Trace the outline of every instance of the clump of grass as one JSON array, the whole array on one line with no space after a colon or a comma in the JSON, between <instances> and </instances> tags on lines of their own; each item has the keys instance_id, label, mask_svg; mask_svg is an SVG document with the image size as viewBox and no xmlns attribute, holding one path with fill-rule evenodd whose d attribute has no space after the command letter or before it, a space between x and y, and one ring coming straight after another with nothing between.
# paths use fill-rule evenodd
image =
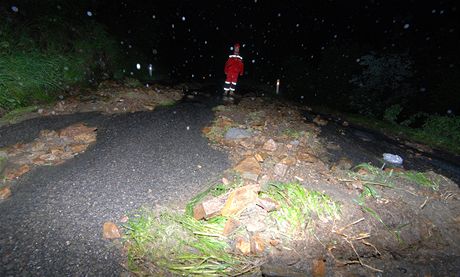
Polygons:
<instances>
[{"instance_id":1,"label":"clump of grass","mask_svg":"<svg viewBox=\"0 0 460 277\"><path fill-rule=\"evenodd\" d=\"M124 85L131 88L138 88L143 87L143 85L138 79L132 78L126 78L124 81Z\"/></svg>"},{"instance_id":2,"label":"clump of grass","mask_svg":"<svg viewBox=\"0 0 460 277\"><path fill-rule=\"evenodd\" d=\"M176 103L176 101L171 99L167 99L169 100L164 100L159 103L159 106L164 107L170 107L175 105Z\"/></svg>"},{"instance_id":3,"label":"clump of grass","mask_svg":"<svg viewBox=\"0 0 460 277\"><path fill-rule=\"evenodd\" d=\"M34 112L39 108L36 106L27 106L29 107L18 108L11 111L5 115L1 118L0 119L0 124L12 124L17 122L23 115L33 112Z\"/></svg>"},{"instance_id":4,"label":"clump of grass","mask_svg":"<svg viewBox=\"0 0 460 277\"><path fill-rule=\"evenodd\" d=\"M406 171L399 174L404 178L421 186L429 188L435 191L439 190L439 183L429 178L425 173L414 171Z\"/></svg>"},{"instance_id":5,"label":"clump of grass","mask_svg":"<svg viewBox=\"0 0 460 277\"><path fill-rule=\"evenodd\" d=\"M186 276L226 276L243 274L251 269L251 264L246 257L234 254L229 251L230 246L226 239L220 235L227 219L223 217L216 217L206 221L197 221L192 217L168 211L157 213L150 211L144 211L129 221L125 227L127 231L125 237L128 248L128 265L130 270L140 275L161 275L174 274Z\"/></svg>"},{"instance_id":6,"label":"clump of grass","mask_svg":"<svg viewBox=\"0 0 460 277\"><path fill-rule=\"evenodd\" d=\"M286 129L281 133L284 135L292 139L294 139L296 140L300 138L304 135L304 132L291 129Z\"/></svg>"},{"instance_id":7,"label":"clump of grass","mask_svg":"<svg viewBox=\"0 0 460 277\"><path fill-rule=\"evenodd\" d=\"M355 166L353 171L349 172L350 176L361 181L364 186L368 186L377 185L385 187L390 187L390 188L394 187L393 178L393 171L386 172L379 168L372 165L368 163L362 163L356 166ZM360 174L359 172L361 169L366 174Z\"/></svg>"},{"instance_id":8,"label":"clump of grass","mask_svg":"<svg viewBox=\"0 0 460 277\"><path fill-rule=\"evenodd\" d=\"M280 209L271 213L271 214L283 230L290 234L303 233L314 217L318 218L323 221L335 220L340 218L340 205L331 199L328 195L320 193L316 191L309 191L301 185L297 183L284 183L282 184L270 184L267 190L262 193L278 202L280 205Z\"/></svg>"}]
</instances>

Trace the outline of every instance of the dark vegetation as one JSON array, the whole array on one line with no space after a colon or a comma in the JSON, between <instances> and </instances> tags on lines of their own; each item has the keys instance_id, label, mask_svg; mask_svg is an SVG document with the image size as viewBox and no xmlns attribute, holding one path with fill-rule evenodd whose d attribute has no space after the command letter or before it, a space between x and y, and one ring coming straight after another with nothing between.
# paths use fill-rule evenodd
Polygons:
<instances>
[{"instance_id":1,"label":"dark vegetation","mask_svg":"<svg viewBox=\"0 0 460 277\"><path fill-rule=\"evenodd\" d=\"M0 9L0 15L2 19L0 26L0 115L17 108L53 101L60 95L77 87L82 88L98 84L101 80L110 79L121 79L126 75L145 79L146 73L141 74L136 69L136 65L123 50L123 47L113 34L109 33L106 27L92 18L94 16L89 9L89 1L81 1L73 3L68 1L47 1L42 3L37 1L23 1L17 8L21 10L17 13L2 9L10 7L6 5ZM142 61L142 55L134 55L138 61Z\"/></svg>"}]
</instances>

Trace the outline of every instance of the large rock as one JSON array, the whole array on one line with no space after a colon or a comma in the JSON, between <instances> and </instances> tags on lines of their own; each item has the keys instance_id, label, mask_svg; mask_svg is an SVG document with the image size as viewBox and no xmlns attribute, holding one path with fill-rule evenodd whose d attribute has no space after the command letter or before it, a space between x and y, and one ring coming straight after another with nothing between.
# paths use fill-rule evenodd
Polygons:
<instances>
[{"instance_id":1,"label":"large rock","mask_svg":"<svg viewBox=\"0 0 460 277\"><path fill-rule=\"evenodd\" d=\"M261 172L261 167L259 163L256 158L251 156L246 158L238 163L234 169L236 172L240 173L243 178L251 180L256 181Z\"/></svg>"},{"instance_id":2,"label":"large rock","mask_svg":"<svg viewBox=\"0 0 460 277\"><path fill-rule=\"evenodd\" d=\"M245 209L248 205L256 202L258 198L258 194L260 191L260 185L248 185L238 188L231 192L225 203L225 205L220 213L224 216L230 216L238 214Z\"/></svg>"},{"instance_id":3,"label":"large rock","mask_svg":"<svg viewBox=\"0 0 460 277\"><path fill-rule=\"evenodd\" d=\"M267 140L264 144L263 147L264 150L271 151L271 152L276 151L277 147L277 143L272 139Z\"/></svg>"},{"instance_id":4,"label":"large rock","mask_svg":"<svg viewBox=\"0 0 460 277\"><path fill-rule=\"evenodd\" d=\"M248 138L252 136L251 132L248 131L244 129L238 128L229 128L225 135L225 139L228 140L241 139Z\"/></svg>"}]
</instances>

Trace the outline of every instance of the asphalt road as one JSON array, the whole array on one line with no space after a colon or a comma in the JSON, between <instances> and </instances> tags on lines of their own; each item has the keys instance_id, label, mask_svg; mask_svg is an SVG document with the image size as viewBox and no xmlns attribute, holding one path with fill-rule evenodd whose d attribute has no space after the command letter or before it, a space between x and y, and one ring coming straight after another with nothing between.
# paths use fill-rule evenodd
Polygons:
<instances>
[{"instance_id":1,"label":"asphalt road","mask_svg":"<svg viewBox=\"0 0 460 277\"><path fill-rule=\"evenodd\" d=\"M170 108L147 112L108 116L92 113L34 119L8 127L0 128L0 147L21 141L25 142L33 140L41 129L59 129L77 122L85 122L89 125L98 127L97 142L85 152L59 166L39 167L26 174L12 186L12 197L0 203L0 276L119 276L122 271L120 250L113 243L102 239L102 224L109 220L118 222L120 217L143 206L166 205L173 203L182 203L196 192L200 191L229 166L226 154L211 149L200 130L213 118L210 105L184 102Z\"/></svg>"}]
</instances>

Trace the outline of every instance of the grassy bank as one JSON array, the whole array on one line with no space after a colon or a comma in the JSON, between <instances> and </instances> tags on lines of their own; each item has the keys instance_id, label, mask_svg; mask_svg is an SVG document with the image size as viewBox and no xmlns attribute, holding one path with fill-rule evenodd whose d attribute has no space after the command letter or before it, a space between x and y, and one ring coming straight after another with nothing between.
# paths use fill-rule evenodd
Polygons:
<instances>
[{"instance_id":1,"label":"grassy bank","mask_svg":"<svg viewBox=\"0 0 460 277\"><path fill-rule=\"evenodd\" d=\"M460 155L460 116L450 116L428 115L424 123L421 127L415 128L396 123L369 117L357 114L345 113L330 109L326 107L318 107L320 106L312 108L316 112L340 116L342 119L359 126L378 131L391 136L396 136L411 141L427 145L431 147L455 154Z\"/></svg>"},{"instance_id":2,"label":"grassy bank","mask_svg":"<svg viewBox=\"0 0 460 277\"><path fill-rule=\"evenodd\" d=\"M0 24L0 110L7 111L34 104L52 101L58 93L75 85L86 85L97 82L97 80L116 76L120 66L121 52L115 40L105 30L102 25L90 20L61 18L57 16L41 16L36 18L20 19L12 19Z\"/></svg>"}]
</instances>

